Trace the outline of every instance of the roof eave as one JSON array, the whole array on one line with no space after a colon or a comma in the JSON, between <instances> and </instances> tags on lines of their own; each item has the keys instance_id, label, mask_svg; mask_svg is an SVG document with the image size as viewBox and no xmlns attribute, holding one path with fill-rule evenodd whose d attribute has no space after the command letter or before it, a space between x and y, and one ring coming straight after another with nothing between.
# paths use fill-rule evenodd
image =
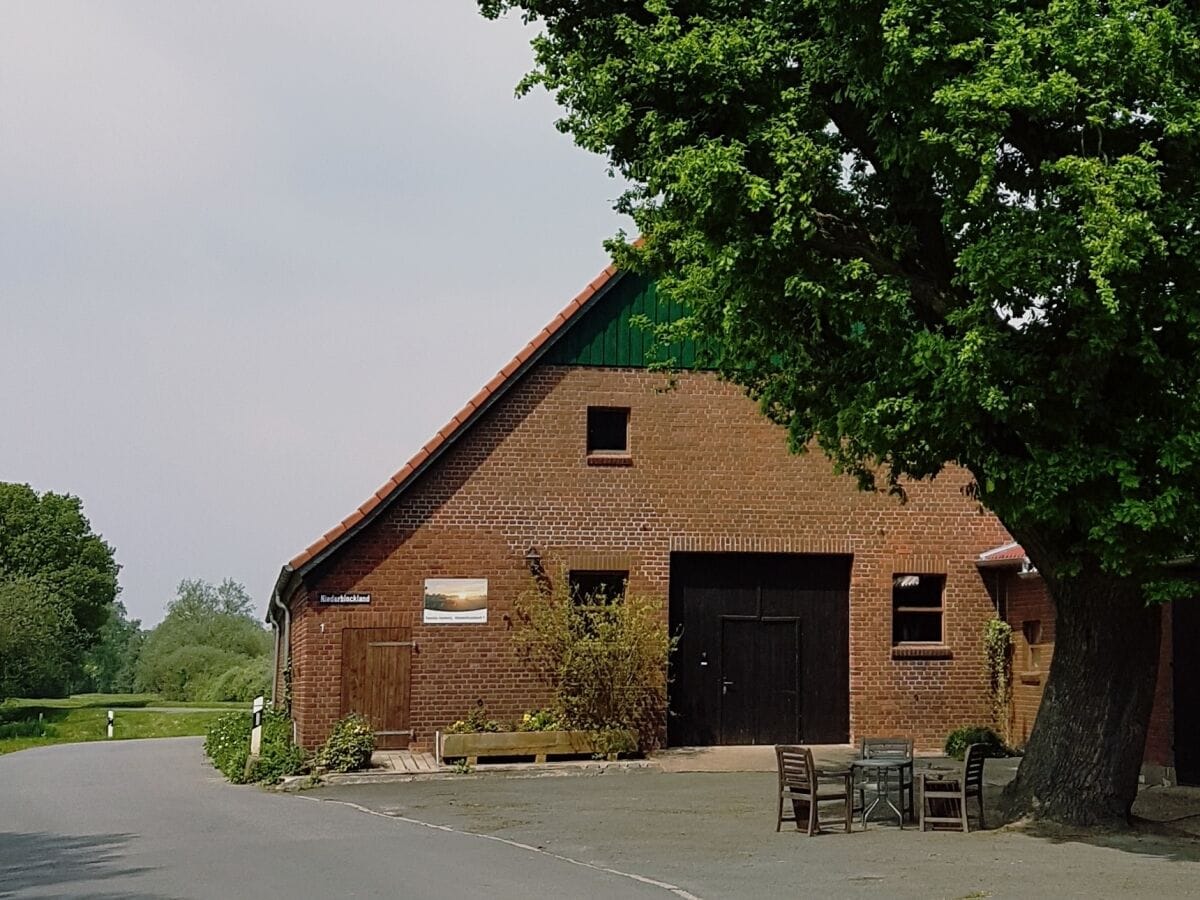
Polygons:
<instances>
[{"instance_id":1,"label":"roof eave","mask_svg":"<svg viewBox=\"0 0 1200 900\"><path fill-rule=\"evenodd\" d=\"M584 315L624 277L625 273L610 265L578 295L507 365L444 427L398 472L358 509L283 567L276 585L276 590L312 571L379 516L415 481L439 459L454 443L546 354L568 330L569 323Z\"/></svg>"}]
</instances>

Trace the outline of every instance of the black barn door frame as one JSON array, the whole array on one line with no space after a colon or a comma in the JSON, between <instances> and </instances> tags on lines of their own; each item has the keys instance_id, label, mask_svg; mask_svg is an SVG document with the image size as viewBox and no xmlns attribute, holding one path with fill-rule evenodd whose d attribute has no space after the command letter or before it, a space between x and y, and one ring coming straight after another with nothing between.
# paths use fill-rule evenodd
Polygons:
<instances>
[{"instance_id":1,"label":"black barn door frame","mask_svg":"<svg viewBox=\"0 0 1200 900\"><path fill-rule=\"evenodd\" d=\"M759 701L774 712L775 722L789 720L783 729L770 732L771 742L846 743L849 733L849 596L851 555L675 552L670 557L670 620L672 632L681 638L670 664L668 742L674 746L701 746L734 743L728 729L730 722L723 682L754 680L753 668L740 667L737 678L730 679L723 646L725 639L723 622L754 622L755 637L742 636L747 646L775 647L770 656L790 655L762 677L792 693L788 698L778 691ZM793 628L792 650L772 629L789 625ZM768 735L764 729L754 738L766 744ZM729 688L745 698L742 684ZM742 735L754 728L742 720Z\"/></svg>"}]
</instances>

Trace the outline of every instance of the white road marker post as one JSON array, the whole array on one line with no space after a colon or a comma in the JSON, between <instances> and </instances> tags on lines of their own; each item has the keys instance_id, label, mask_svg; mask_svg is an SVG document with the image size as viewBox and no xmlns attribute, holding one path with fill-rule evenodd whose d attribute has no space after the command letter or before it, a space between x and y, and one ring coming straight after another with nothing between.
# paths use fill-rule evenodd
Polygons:
<instances>
[{"instance_id":1,"label":"white road marker post","mask_svg":"<svg viewBox=\"0 0 1200 900\"><path fill-rule=\"evenodd\" d=\"M250 737L250 749L245 768L245 778L250 778L260 756L264 703L264 696L259 696L254 699L252 707L252 727Z\"/></svg>"},{"instance_id":2,"label":"white road marker post","mask_svg":"<svg viewBox=\"0 0 1200 900\"><path fill-rule=\"evenodd\" d=\"M252 757L256 757L260 755L264 704L264 696L259 696L253 700L252 713L253 718L251 734L250 753Z\"/></svg>"},{"instance_id":3,"label":"white road marker post","mask_svg":"<svg viewBox=\"0 0 1200 900\"><path fill-rule=\"evenodd\" d=\"M114 733L114 711L110 709L107 712L107 738L112 740Z\"/></svg>"}]
</instances>

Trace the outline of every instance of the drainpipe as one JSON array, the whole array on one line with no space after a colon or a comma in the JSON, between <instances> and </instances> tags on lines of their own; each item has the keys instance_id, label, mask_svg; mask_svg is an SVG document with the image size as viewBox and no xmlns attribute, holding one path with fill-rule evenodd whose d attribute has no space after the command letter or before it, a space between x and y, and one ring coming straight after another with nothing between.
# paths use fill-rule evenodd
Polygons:
<instances>
[{"instance_id":1,"label":"drainpipe","mask_svg":"<svg viewBox=\"0 0 1200 900\"><path fill-rule=\"evenodd\" d=\"M290 639L290 610L280 599L279 592L277 588L272 595L271 605L282 610L284 618L282 628L277 617L272 617L276 632L275 641L275 650L272 685L272 704L275 705L276 699L277 685L280 678L279 668L280 646L282 641L285 662L285 666L291 662Z\"/></svg>"},{"instance_id":2,"label":"drainpipe","mask_svg":"<svg viewBox=\"0 0 1200 900\"><path fill-rule=\"evenodd\" d=\"M271 671L272 675L271 692L271 704L273 708L276 703L276 686L278 679L278 668L280 633L279 625L275 618L273 609L275 594L273 593L272 598L268 605L267 618L272 627L273 633L273 654Z\"/></svg>"}]
</instances>

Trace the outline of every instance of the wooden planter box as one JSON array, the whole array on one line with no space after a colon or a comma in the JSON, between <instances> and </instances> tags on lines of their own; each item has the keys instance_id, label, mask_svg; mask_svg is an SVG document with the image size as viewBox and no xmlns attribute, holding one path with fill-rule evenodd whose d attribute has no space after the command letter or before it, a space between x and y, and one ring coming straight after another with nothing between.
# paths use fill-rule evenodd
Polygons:
<instances>
[{"instance_id":1,"label":"wooden planter box","mask_svg":"<svg viewBox=\"0 0 1200 900\"><path fill-rule=\"evenodd\" d=\"M476 765L480 758L533 756L535 762L542 763L550 756L590 755L596 752L593 733L580 731L554 731L550 732L446 733L437 733L437 755L439 763L447 759L465 758L470 766ZM637 744L634 735L629 732L630 745ZM617 754L607 754L609 760L615 759Z\"/></svg>"}]
</instances>

